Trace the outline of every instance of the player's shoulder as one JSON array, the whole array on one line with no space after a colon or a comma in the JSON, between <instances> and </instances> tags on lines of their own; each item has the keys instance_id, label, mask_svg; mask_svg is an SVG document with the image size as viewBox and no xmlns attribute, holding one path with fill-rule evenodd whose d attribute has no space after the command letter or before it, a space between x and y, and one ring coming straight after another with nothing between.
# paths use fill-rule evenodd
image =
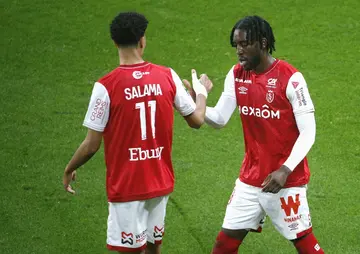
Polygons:
<instances>
[{"instance_id":1,"label":"player's shoulder","mask_svg":"<svg viewBox=\"0 0 360 254\"><path fill-rule=\"evenodd\" d=\"M284 76L284 78L288 78L288 79L295 73L299 72L297 68L296 68L291 64L288 62L284 60L278 60L277 66L276 67Z\"/></svg>"},{"instance_id":2,"label":"player's shoulder","mask_svg":"<svg viewBox=\"0 0 360 254\"><path fill-rule=\"evenodd\" d=\"M102 84L103 86L107 87L112 84L119 79L119 78L121 74L121 70L120 68L116 68L111 71L107 73L100 78L99 78L97 82Z\"/></svg>"},{"instance_id":3,"label":"player's shoulder","mask_svg":"<svg viewBox=\"0 0 360 254\"><path fill-rule=\"evenodd\" d=\"M152 71L156 72L160 74L166 75L170 75L172 70L172 68L167 66L157 64L153 63L151 63L150 66Z\"/></svg>"},{"instance_id":4,"label":"player's shoulder","mask_svg":"<svg viewBox=\"0 0 360 254\"><path fill-rule=\"evenodd\" d=\"M230 71L232 71L236 73L237 72L241 71L243 68L240 64L241 63L236 63L238 64L232 65L232 68L231 66Z\"/></svg>"}]
</instances>

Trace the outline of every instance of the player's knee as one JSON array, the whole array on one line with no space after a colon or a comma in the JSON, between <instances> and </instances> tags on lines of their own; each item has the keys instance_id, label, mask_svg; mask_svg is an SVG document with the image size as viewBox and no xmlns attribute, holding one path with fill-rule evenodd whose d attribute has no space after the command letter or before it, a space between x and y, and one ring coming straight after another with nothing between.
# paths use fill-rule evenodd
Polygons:
<instances>
[{"instance_id":1,"label":"player's knee","mask_svg":"<svg viewBox=\"0 0 360 254\"><path fill-rule=\"evenodd\" d=\"M212 252L212 254L233 254L238 253L238 249L242 241L245 237L247 233L247 230L246 232L241 230L232 230L222 229L218 235L216 239L216 242Z\"/></svg>"},{"instance_id":2,"label":"player's knee","mask_svg":"<svg viewBox=\"0 0 360 254\"><path fill-rule=\"evenodd\" d=\"M145 252L145 254L161 254L161 244L155 244L148 242L147 241L147 246Z\"/></svg>"},{"instance_id":3,"label":"player's knee","mask_svg":"<svg viewBox=\"0 0 360 254\"><path fill-rule=\"evenodd\" d=\"M222 232L226 235L237 240L243 241L243 240L246 236L248 234L248 230L245 229L233 230L222 228Z\"/></svg>"}]
</instances>

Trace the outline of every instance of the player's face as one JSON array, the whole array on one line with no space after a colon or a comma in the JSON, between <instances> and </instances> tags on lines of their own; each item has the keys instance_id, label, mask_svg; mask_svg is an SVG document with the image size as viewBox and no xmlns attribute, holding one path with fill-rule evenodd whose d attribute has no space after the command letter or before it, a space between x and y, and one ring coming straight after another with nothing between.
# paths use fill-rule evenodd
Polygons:
<instances>
[{"instance_id":1,"label":"player's face","mask_svg":"<svg viewBox=\"0 0 360 254\"><path fill-rule=\"evenodd\" d=\"M255 42L251 44L250 43L247 39L247 35L246 31L238 29L234 30L233 41L234 46L236 46L236 52L238 56L240 64L246 71L253 70L260 64L260 59L261 51L259 42Z\"/></svg>"}]
</instances>

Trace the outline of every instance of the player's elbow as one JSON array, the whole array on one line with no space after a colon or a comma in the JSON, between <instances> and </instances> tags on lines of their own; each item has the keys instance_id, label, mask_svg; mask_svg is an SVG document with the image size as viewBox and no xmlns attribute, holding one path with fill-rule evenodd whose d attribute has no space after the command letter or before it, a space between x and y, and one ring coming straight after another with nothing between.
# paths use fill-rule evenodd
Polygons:
<instances>
[{"instance_id":1,"label":"player's elbow","mask_svg":"<svg viewBox=\"0 0 360 254\"><path fill-rule=\"evenodd\" d=\"M189 127L196 129L198 129L204 124L205 118L205 112L195 111L190 115L185 117L185 119Z\"/></svg>"},{"instance_id":2,"label":"player's elbow","mask_svg":"<svg viewBox=\"0 0 360 254\"><path fill-rule=\"evenodd\" d=\"M194 129L200 129L204 122L204 119L198 118L199 119L194 119L194 121L188 122L189 127L193 128Z\"/></svg>"},{"instance_id":3,"label":"player's elbow","mask_svg":"<svg viewBox=\"0 0 360 254\"><path fill-rule=\"evenodd\" d=\"M219 129L223 128L226 124L224 121L217 121L219 122L212 121L209 119L205 119L206 124L212 127L212 128Z\"/></svg>"}]
</instances>

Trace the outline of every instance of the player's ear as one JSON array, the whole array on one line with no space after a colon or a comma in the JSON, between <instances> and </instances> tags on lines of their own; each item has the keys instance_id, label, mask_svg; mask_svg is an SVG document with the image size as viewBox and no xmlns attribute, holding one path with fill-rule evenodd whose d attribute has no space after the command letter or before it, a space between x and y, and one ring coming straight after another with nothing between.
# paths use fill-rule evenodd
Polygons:
<instances>
[{"instance_id":1,"label":"player's ear","mask_svg":"<svg viewBox=\"0 0 360 254\"><path fill-rule=\"evenodd\" d=\"M145 34L144 36L140 38L139 45L140 48L143 49L146 47L146 39Z\"/></svg>"},{"instance_id":2,"label":"player's ear","mask_svg":"<svg viewBox=\"0 0 360 254\"><path fill-rule=\"evenodd\" d=\"M262 49L266 49L267 47L267 39L266 38L262 38L261 43L261 47Z\"/></svg>"}]
</instances>

